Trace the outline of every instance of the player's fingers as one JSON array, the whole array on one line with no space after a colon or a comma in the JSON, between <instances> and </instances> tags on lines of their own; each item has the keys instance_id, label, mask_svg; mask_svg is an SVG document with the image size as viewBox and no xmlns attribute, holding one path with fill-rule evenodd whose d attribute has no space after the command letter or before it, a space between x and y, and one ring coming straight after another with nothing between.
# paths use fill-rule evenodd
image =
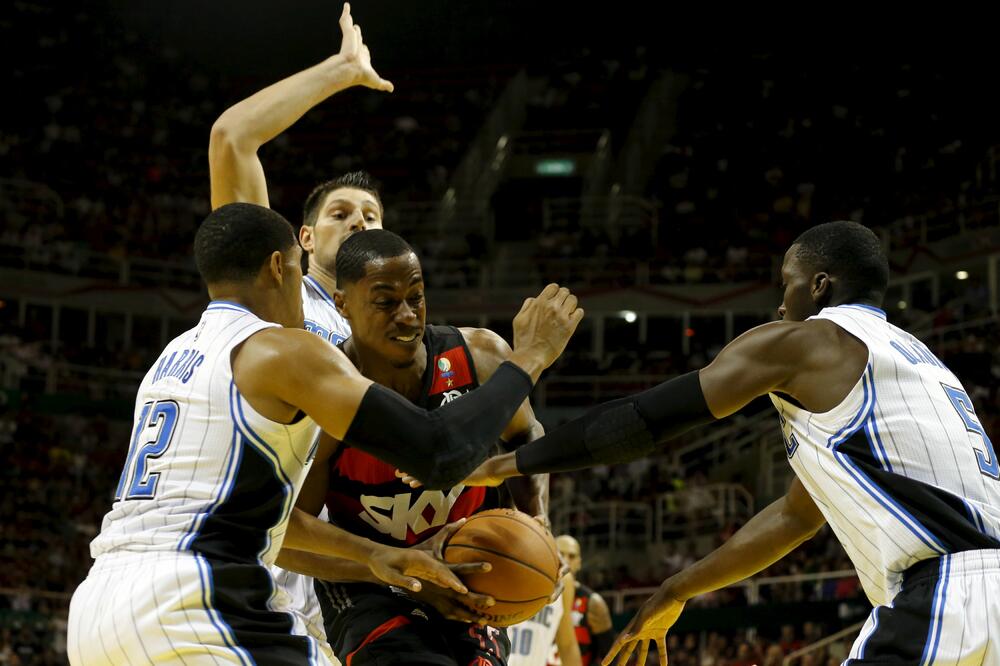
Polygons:
<instances>
[{"instance_id":1,"label":"player's fingers","mask_svg":"<svg viewBox=\"0 0 1000 666\"><path fill-rule=\"evenodd\" d=\"M628 634L627 629L618 635L602 661L602 666L609 666L614 661L615 657L626 643Z\"/></svg>"},{"instance_id":2,"label":"player's fingers","mask_svg":"<svg viewBox=\"0 0 1000 666\"><path fill-rule=\"evenodd\" d=\"M362 35L362 31L360 25L356 24L355 23L354 28L356 34L358 47L362 47L364 44Z\"/></svg>"},{"instance_id":3,"label":"player's fingers","mask_svg":"<svg viewBox=\"0 0 1000 666\"><path fill-rule=\"evenodd\" d=\"M538 298L543 301L547 301L553 299L559 292L560 288L558 284L554 283L549 283L539 294Z\"/></svg>"},{"instance_id":4,"label":"player's fingers","mask_svg":"<svg viewBox=\"0 0 1000 666\"><path fill-rule=\"evenodd\" d=\"M625 645L618 659L617 664L620 666L626 666L631 656L635 650L636 646L636 641L631 641Z\"/></svg>"},{"instance_id":5,"label":"player's fingers","mask_svg":"<svg viewBox=\"0 0 1000 666\"><path fill-rule=\"evenodd\" d=\"M570 314L570 322L574 327L585 317L585 312L583 308L578 308Z\"/></svg>"},{"instance_id":6,"label":"player's fingers","mask_svg":"<svg viewBox=\"0 0 1000 666\"><path fill-rule=\"evenodd\" d=\"M352 19L350 11L350 3L345 2L342 11L339 21L341 27L352 24Z\"/></svg>"},{"instance_id":7,"label":"player's fingers","mask_svg":"<svg viewBox=\"0 0 1000 666\"><path fill-rule=\"evenodd\" d=\"M449 566L440 565L435 567L427 569L420 577L441 587L453 590L458 593L463 595L468 593L468 589L464 584L452 571Z\"/></svg>"},{"instance_id":8,"label":"player's fingers","mask_svg":"<svg viewBox=\"0 0 1000 666\"><path fill-rule=\"evenodd\" d=\"M553 299L557 306L563 306L568 298L572 295L568 288L562 287L557 292Z\"/></svg>"},{"instance_id":9,"label":"player's fingers","mask_svg":"<svg viewBox=\"0 0 1000 666\"><path fill-rule=\"evenodd\" d=\"M472 563L450 564L448 565L451 571L458 575L462 575L482 573L488 573L493 568L490 562L473 562Z\"/></svg>"},{"instance_id":10,"label":"player's fingers","mask_svg":"<svg viewBox=\"0 0 1000 666\"><path fill-rule=\"evenodd\" d=\"M657 649L660 666L668 666L668 659L666 645L666 641L665 636L656 640Z\"/></svg>"},{"instance_id":11,"label":"player's fingers","mask_svg":"<svg viewBox=\"0 0 1000 666\"><path fill-rule=\"evenodd\" d=\"M422 586L418 579L408 576L393 570L381 572L379 578L389 585L416 592L421 590Z\"/></svg>"},{"instance_id":12,"label":"player's fingers","mask_svg":"<svg viewBox=\"0 0 1000 666\"><path fill-rule=\"evenodd\" d=\"M481 617L471 610L458 603L450 602L447 608L443 609L442 614L449 619L470 623L478 623Z\"/></svg>"},{"instance_id":13,"label":"player's fingers","mask_svg":"<svg viewBox=\"0 0 1000 666\"><path fill-rule=\"evenodd\" d=\"M650 646L650 641L644 640L640 642L640 646L639 657L636 663L641 666L645 666Z\"/></svg>"},{"instance_id":14,"label":"player's fingers","mask_svg":"<svg viewBox=\"0 0 1000 666\"><path fill-rule=\"evenodd\" d=\"M519 316L529 310L533 305L536 299L534 297L530 297L525 299L518 313L518 317Z\"/></svg>"},{"instance_id":15,"label":"player's fingers","mask_svg":"<svg viewBox=\"0 0 1000 666\"><path fill-rule=\"evenodd\" d=\"M483 609L491 607L495 605L495 599L490 596L470 591L463 597L463 601L466 605Z\"/></svg>"},{"instance_id":16,"label":"player's fingers","mask_svg":"<svg viewBox=\"0 0 1000 666\"><path fill-rule=\"evenodd\" d=\"M563 311L570 314L574 312L577 308L578 300L576 296L571 293L569 293L568 297L564 300L562 305Z\"/></svg>"}]
</instances>

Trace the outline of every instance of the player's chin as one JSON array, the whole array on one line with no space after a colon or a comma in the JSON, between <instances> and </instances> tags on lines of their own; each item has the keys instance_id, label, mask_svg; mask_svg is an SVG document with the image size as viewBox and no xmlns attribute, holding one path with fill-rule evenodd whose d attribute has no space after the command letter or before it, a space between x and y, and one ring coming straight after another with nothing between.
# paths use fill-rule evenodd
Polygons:
<instances>
[{"instance_id":1,"label":"player's chin","mask_svg":"<svg viewBox=\"0 0 1000 666\"><path fill-rule=\"evenodd\" d=\"M416 361L417 351L420 345L420 341L418 337L417 339L411 342L391 341L384 349L382 355L393 367L402 368L406 368L412 366Z\"/></svg>"}]
</instances>

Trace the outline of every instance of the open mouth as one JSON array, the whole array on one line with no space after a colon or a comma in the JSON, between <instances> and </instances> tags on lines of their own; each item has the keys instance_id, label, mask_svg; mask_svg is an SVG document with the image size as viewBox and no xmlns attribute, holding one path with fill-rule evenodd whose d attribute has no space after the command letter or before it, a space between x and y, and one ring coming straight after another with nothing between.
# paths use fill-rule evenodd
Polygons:
<instances>
[{"instance_id":1,"label":"open mouth","mask_svg":"<svg viewBox=\"0 0 1000 666\"><path fill-rule=\"evenodd\" d=\"M419 336L417 332L405 335L390 336L390 339L397 342L406 343L411 343L415 341Z\"/></svg>"}]
</instances>

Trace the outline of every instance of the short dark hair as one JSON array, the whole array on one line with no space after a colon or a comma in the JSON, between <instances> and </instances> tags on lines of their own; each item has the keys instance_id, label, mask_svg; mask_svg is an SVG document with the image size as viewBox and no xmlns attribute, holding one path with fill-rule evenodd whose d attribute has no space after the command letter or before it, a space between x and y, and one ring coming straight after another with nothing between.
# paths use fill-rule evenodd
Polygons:
<instances>
[{"instance_id":1,"label":"short dark hair","mask_svg":"<svg viewBox=\"0 0 1000 666\"><path fill-rule=\"evenodd\" d=\"M247 203L232 203L220 207L209 214L198 229L194 242L195 260L199 271L205 282L210 284L227 281L246 281L254 278L274 251L286 252L298 242L292 226L284 217L269 208Z\"/></svg>"},{"instance_id":2,"label":"short dark hair","mask_svg":"<svg viewBox=\"0 0 1000 666\"><path fill-rule=\"evenodd\" d=\"M314 225L318 218L320 208L330 192L342 188L351 188L365 191L373 195L381 211L383 207L378 186L370 174L364 171L353 171L336 178L317 185L306 198L303 208L303 224L309 226Z\"/></svg>"},{"instance_id":3,"label":"short dark hair","mask_svg":"<svg viewBox=\"0 0 1000 666\"><path fill-rule=\"evenodd\" d=\"M415 252L413 248L403 239L395 233L382 229L372 229L352 234L341 245L335 259L337 286L356 282L365 277L368 263L376 260L396 257Z\"/></svg>"},{"instance_id":4,"label":"short dark hair","mask_svg":"<svg viewBox=\"0 0 1000 666\"><path fill-rule=\"evenodd\" d=\"M881 303L888 286L890 271L887 257L879 239L873 231L858 223L850 221L836 221L815 226L802 233L793 244L798 246L797 255L817 272L826 272L839 279L845 302L863 301Z\"/></svg>"}]
</instances>

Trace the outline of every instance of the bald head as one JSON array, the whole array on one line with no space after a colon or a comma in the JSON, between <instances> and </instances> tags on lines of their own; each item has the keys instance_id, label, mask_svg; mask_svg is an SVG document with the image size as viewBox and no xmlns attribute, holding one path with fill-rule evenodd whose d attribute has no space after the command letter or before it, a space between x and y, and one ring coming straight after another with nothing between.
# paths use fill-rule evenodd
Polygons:
<instances>
[{"instance_id":1,"label":"bald head","mask_svg":"<svg viewBox=\"0 0 1000 666\"><path fill-rule=\"evenodd\" d=\"M569 567L571 572L576 575L582 567L582 562L579 542L573 537L569 535L561 535L556 538L556 545L562 557L566 562Z\"/></svg>"}]
</instances>

